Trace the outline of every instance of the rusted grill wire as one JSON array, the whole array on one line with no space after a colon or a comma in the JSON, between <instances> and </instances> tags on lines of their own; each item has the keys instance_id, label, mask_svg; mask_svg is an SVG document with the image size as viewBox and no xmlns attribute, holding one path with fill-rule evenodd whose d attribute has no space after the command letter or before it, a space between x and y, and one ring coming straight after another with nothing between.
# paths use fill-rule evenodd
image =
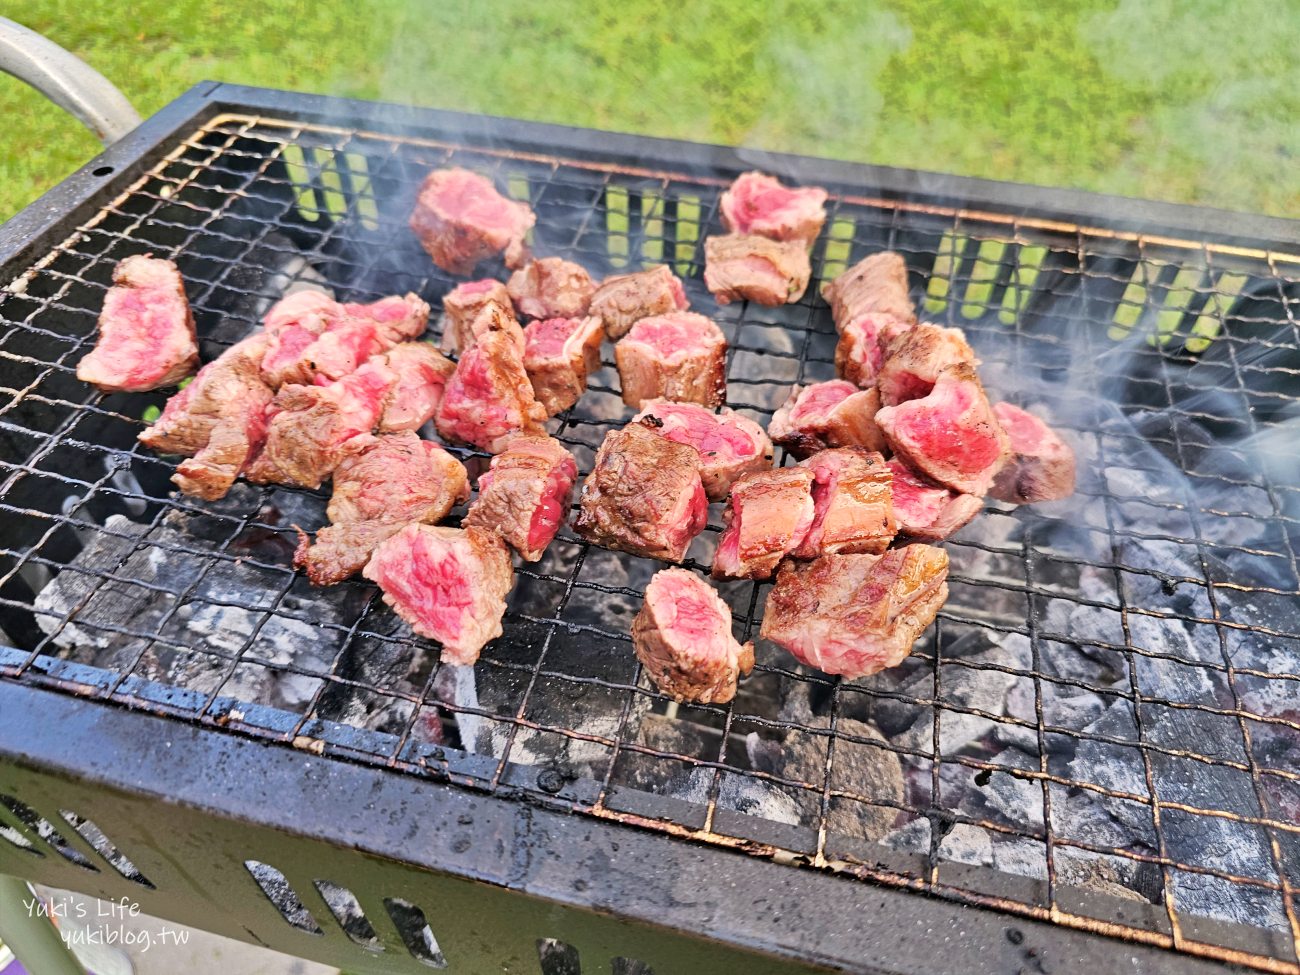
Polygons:
<instances>
[{"instance_id":1,"label":"rusted grill wire","mask_svg":"<svg viewBox=\"0 0 1300 975\"><path fill-rule=\"evenodd\" d=\"M1300 774L1300 668L1278 665L1300 654L1296 544L1300 522L1299 453L1287 431L1300 383L1300 255L1076 227L1052 220L877 199L833 186L826 231L813 253L814 287L792 307L713 306L700 281L703 237L717 230L716 197L732 174L686 175L585 161L242 116L212 120L0 295L0 518L1 669L4 676L504 795L511 792L686 837L1275 971L1297 971ZM503 638L486 649L471 692L357 580L320 594L291 570L292 518L322 518L323 494L243 485L212 506L168 492L173 462L133 445L146 407L162 397L99 396L74 379L115 261L144 250L179 261L209 358L243 335L292 280L316 280L350 301L413 289L433 303L455 283L432 266L403 227L414 189L425 170L449 163L483 170L538 209L537 252L581 261L597 275L664 261L686 278L692 306L715 316L729 336L729 404L766 423L792 384L831 377L835 331L815 286L862 256L888 246L906 254L923 318L965 327L997 392L1043 404L1091 462L1075 502L1036 511L995 504L947 546L953 558L952 599L899 673L849 685L803 669L770 647L731 707L676 707L657 695L636 666L626 629L654 565L589 547L566 530L540 564L520 567ZM579 405L552 425L585 473L604 433L625 421L607 346L605 367ZM1198 857L1170 853L1172 832L1221 826L1256 842L1262 854L1241 870L1210 843ZM1160 795L1163 786L1205 773L1244 783L1255 805ZM1253 926L1198 916L1179 904L1200 885L1256 906ZM853 754L899 763L904 785L892 794L839 773ZM766 584L724 585L741 639L756 638ZM980 789L1010 780L1039 809L1022 823L981 799ZM1125 830L1064 828L1063 811L1096 799ZM1111 730L1074 720L1063 700L1090 700L1131 720ZM1152 625L1184 629L1191 656L1146 645ZM1170 740L1162 724L1179 715L1229 738ZM690 564L706 570L721 520L716 505ZM987 840L992 864L952 853L957 836ZM845 835L845 816L880 820L885 837ZM753 742L784 750L785 768L760 768ZM215 632L200 647L185 638L196 615ZM148 614L111 619L113 601L151 607ZM1067 666L1072 654L1105 661L1087 672ZM864 718L908 733L863 734ZM998 687L1027 706L988 704ZM1095 772L1071 759L1082 749L1099 756ZM1165 564L1136 557L1146 549L1176 553ZM1102 881L1077 886L1081 862ZM1023 654L966 653L1008 644Z\"/></svg>"}]
</instances>

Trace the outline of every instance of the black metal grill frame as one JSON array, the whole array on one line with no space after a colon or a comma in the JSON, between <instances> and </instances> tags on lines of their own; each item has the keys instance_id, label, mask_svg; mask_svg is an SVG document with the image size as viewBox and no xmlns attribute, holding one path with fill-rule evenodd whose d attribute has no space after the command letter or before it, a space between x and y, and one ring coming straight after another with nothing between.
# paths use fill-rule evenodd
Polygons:
<instances>
[{"instance_id":1,"label":"black metal grill frame","mask_svg":"<svg viewBox=\"0 0 1300 975\"><path fill-rule=\"evenodd\" d=\"M959 542L1020 565L1016 580L955 576L958 585L1022 593L1026 607L1024 625L980 617L956 600L913 659L934 672L929 698L870 692L934 713L933 750L907 757L931 763L930 805L900 811L932 822L929 856L921 863L836 843L824 826L831 801L880 801L830 785L835 742L856 740L836 728L842 695L854 689L770 660L758 672L819 687L834 703L824 729L741 713L742 724L826 739L826 777L816 783L745 770L745 774L819 797L820 819L813 830L777 828L718 806L721 776L737 770L728 752L735 710L716 709L720 746L716 758L661 752L616 734L603 738L529 719L528 699L538 680L558 680L621 696L624 721L635 697L657 698L634 670L621 680L549 669L545 661L574 593L640 595L582 575L589 551L566 533L562 573L525 566L520 575L556 589L553 615L511 614L525 632L545 631L528 663L487 652L485 665L515 671L527 682L513 715L486 710L476 716L508 724L506 753L488 763L418 744L411 731L430 698L436 667L415 694L335 674L343 650L358 636L380 639L414 655L418 641L361 628L378 600L369 592L327 672L297 668L322 683L303 713L289 717L221 694L234 668L252 663L259 622L214 688L197 695L148 684L130 672L103 673L40 655L45 645L3 657L3 676L353 761L664 832L1037 918L1276 970L1295 971L1297 925L1288 858L1296 828L1272 809L1269 785L1300 782L1293 768L1260 765L1251 744L1257 725L1300 729L1289 716L1256 714L1243 706L1236 681L1300 680L1236 664L1230 641L1233 630L1300 640L1300 633L1223 618L1217 607L1213 559L1224 543L1204 538L1198 519L1259 515L1202 508L1192 494L1157 501L1106 491L1096 501L1188 513L1192 532L1141 537L1195 547L1205 573L1176 579L1122 561L1086 559L1034 545L1032 526L1015 553ZM1300 232L1288 222L773 156L744 162L729 151L439 114L385 109L253 90L202 86L55 192L56 207L39 205L16 219L0 257L7 278L26 273L27 293L0 297L0 315L10 324L0 354L31 382L11 385L0 419L6 456L0 466L0 512L49 525L31 544L6 551L5 579L27 565L61 566L40 551L57 530L107 531L82 506L104 496L152 504L114 481L120 466L170 467L147 453L78 436L78 427L138 429L123 399L89 398L69 375L91 339L94 307L61 302L68 289L103 288L113 260L154 240L156 252L192 256L206 238L247 252L265 244L266 224L245 241L226 223L240 203L272 186L285 231L299 231L312 209L320 214L312 258L351 299L402 289L374 286L384 254L370 266L352 267L327 245L370 221L383 230L389 201L369 188L387 179L382 168L366 170L367 185L338 161L359 146L389 145L401 185L412 185L410 153L427 169L458 151L514 172L551 172L532 188L541 235L558 226L571 240L539 239L540 252L572 254L595 269L609 264L610 248L583 249L592 215L613 209L608 186L625 186L627 249L653 260L656 237L699 276L698 246L717 217L706 205L689 221L668 187L691 186L700 200L752 165L832 187L831 240L842 211L856 214L852 239L843 238L839 264L888 245L908 255L917 294L977 338L1011 326L1041 366L1068 368L1060 330L1080 328L1104 365L1119 306L1136 305L1132 335L1156 334L1156 344L1123 343L1137 366L1126 379L1175 413L1227 437L1266 428L1293 404L1286 388L1300 370L1256 358L1260 349L1300 347L1294 307ZM1115 574L1118 605L1073 598L1121 617L1124 642L1093 647L1123 655L1129 671L1129 693L1076 681L1079 688L1132 702L1139 740L1102 740L1141 751L1149 795L1138 795L1064 777L1048 765L1048 736L1086 737L1044 716L1042 682L1072 683L1038 666L1044 642L1070 637L1041 630L1042 604L1068 596L1039 582L1048 563L1073 562ZM1057 788L1092 789L1149 806L1162 847L1153 853L1122 851L1044 830L1046 885L956 871L939 854L940 824L1014 830L943 805L939 768L946 762L983 774L1013 774L1040 786L1047 824ZM1054 879L1052 849L1070 847L1151 862L1168 891L1172 869L1278 893L1291 937L1264 938L1187 918L1173 904L1140 913L1060 889ZM1180 863L1164 854L1161 813L1240 818L1233 813L1156 799L1152 782L1152 756L1230 768L1251 778L1272 852L1274 877L1240 877L1206 864ZM731 378L730 404L769 414L775 402L746 400L765 387L829 375L827 310L812 296L775 313L736 307L720 315L733 340L729 365L744 353L787 366L782 379ZM1034 665L1013 675L1034 683L1035 718L1012 720L944 699L946 666L976 666L943 659L944 628L977 627L1028 636ZM1232 696L1228 708L1174 701L1139 685L1128 621L1132 614L1178 619L1212 630L1223 659L1193 664L1221 676ZM1011 769L978 757L940 754L941 713L978 715L1017 725L1038 737L1039 769ZM1140 717L1145 706L1193 708L1236 721L1245 747L1240 761L1144 741ZM611 780L619 755L630 751L711 771L710 802L697 810L620 787ZM315 719L316 706L331 683L408 700L410 720L382 753L369 733ZM519 730L569 735L611 751L604 782L567 781L554 770L507 762ZM257 520L260 505L226 517L216 550L175 549L175 556L240 561L276 576L261 622L288 615L301 583L285 565L231 553L245 532L286 530ZM1211 606L1208 616L1125 602L1127 572L1204 589ZM1269 498L1278 545L1248 553L1280 561L1296 580L1297 485L1256 482ZM1217 349L1218 392L1250 400L1245 430L1229 411L1203 407L1190 393L1211 387L1183 374L1202 358L1201 340ZM1276 283L1278 314L1229 315L1239 296L1219 287L1225 275L1244 274ZM70 509L47 513L12 498L28 478L49 478L84 494ZM51 471L41 465L67 449L119 459L93 481ZM565 417L556 434L586 455L618 421ZM14 342L64 341L51 308L84 323L56 360L13 352ZM1240 453L1231 444L1187 444L1176 426L1162 444L1194 477L1234 477L1198 471L1193 451ZM210 278L186 274L199 313L243 268L237 256ZM216 193L232 209L200 213L196 224L170 219L191 187ZM1175 323L1166 328L1158 318L1188 265L1203 274ZM754 585L736 606L742 638L754 636L761 586ZM798 351L781 351L760 339L768 327L801 335ZM318 144L330 161L319 167L308 154L286 166L283 147ZM1028 288L1016 253L1035 246L1044 250ZM433 298L452 283L428 266L417 290ZM241 139L273 140L282 132L279 152L232 148ZM173 510L210 511L183 499L156 507L154 526ZM626 643L625 633L585 626L591 639ZM35 437L47 411L67 410L67 417ZM1261 596L1296 597L1294 589L1254 585ZM0 809L0 818L30 835L31 822ZM934 290L946 256L950 292ZM172 604L178 611L200 583L195 578ZM30 601L6 598L7 612L30 611ZM656 197L662 204L644 214L634 202ZM1137 278L1146 285L1141 303L1128 296ZM819 243L813 266L824 273L827 253ZM296 663L264 661L258 665L294 672ZM1255 323L1267 335L1235 334ZM858 742L906 754L898 745ZM593 394L617 395L598 381ZM698 232L682 245L685 223Z\"/></svg>"}]
</instances>

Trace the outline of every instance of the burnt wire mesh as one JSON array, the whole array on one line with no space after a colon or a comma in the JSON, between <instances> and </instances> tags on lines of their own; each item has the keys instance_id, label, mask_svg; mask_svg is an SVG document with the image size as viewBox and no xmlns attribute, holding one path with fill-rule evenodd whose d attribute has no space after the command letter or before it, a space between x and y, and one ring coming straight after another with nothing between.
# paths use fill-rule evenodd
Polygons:
<instances>
[{"instance_id":1,"label":"burnt wire mesh","mask_svg":"<svg viewBox=\"0 0 1300 975\"><path fill-rule=\"evenodd\" d=\"M519 791L585 812L1028 915L1277 970L1295 971L1300 850L1300 610L1296 552L1300 524L1296 400L1300 387L1300 258L1282 253L1076 228L1044 220L874 199L835 185L805 299L780 309L716 305L701 284L703 236L718 231L717 196L734 173L676 174L517 152L226 115L206 125L0 295L0 663L6 676L501 794ZM1080 490L1068 501L1019 509L990 501L983 515L949 542L951 599L904 665L871 679L841 683L759 642L757 667L730 707L674 705L655 692L635 661L627 631L655 563L590 547L565 530L538 564L519 566L504 631L473 670L439 666L437 647L413 636L363 580L317 591L290 568L295 526L319 527L327 494L239 483L222 502L199 503L170 491L174 461L135 446L134 437L165 397L98 394L75 379L116 260L146 251L178 261L209 360L249 331L289 286L323 286L348 301L413 290L434 304L455 282L432 265L404 226L417 184L428 169L453 163L482 171L537 210L534 250L583 262L595 276L664 262L684 277L692 307L716 318L729 337L728 404L765 424L793 384L833 377L834 328L816 285L885 246L905 254L922 318L965 328L992 394L1037 409L1068 436L1079 456ZM550 424L586 472L604 434L627 420L609 348L579 405ZM740 640L756 638L768 584L723 583ZM721 526L718 505L689 557L705 570ZM475 474L484 458L459 450Z\"/></svg>"}]
</instances>

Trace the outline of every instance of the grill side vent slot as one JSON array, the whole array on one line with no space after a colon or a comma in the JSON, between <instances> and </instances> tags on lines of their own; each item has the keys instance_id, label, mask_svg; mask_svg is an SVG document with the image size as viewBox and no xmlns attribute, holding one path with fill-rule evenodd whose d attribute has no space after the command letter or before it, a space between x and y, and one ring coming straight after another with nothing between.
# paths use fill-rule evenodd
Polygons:
<instances>
[{"instance_id":1,"label":"grill side vent slot","mask_svg":"<svg viewBox=\"0 0 1300 975\"><path fill-rule=\"evenodd\" d=\"M104 860L125 878L153 890L155 885L150 882L128 857L119 850L94 822L84 818L73 812L61 809L59 814L83 839L95 849Z\"/></svg>"},{"instance_id":2,"label":"grill side vent slot","mask_svg":"<svg viewBox=\"0 0 1300 975\"><path fill-rule=\"evenodd\" d=\"M384 903L390 917L406 948L415 959L432 968L442 969L447 967L447 962L440 949L438 943L421 910L410 902L397 898L385 898Z\"/></svg>"},{"instance_id":3,"label":"grill side vent slot","mask_svg":"<svg viewBox=\"0 0 1300 975\"><path fill-rule=\"evenodd\" d=\"M322 931L284 875L272 866L253 860L245 860L244 865L269 901L273 904L287 923L300 930L312 934L321 935Z\"/></svg>"},{"instance_id":4,"label":"grill side vent slot","mask_svg":"<svg viewBox=\"0 0 1300 975\"><path fill-rule=\"evenodd\" d=\"M68 842L55 826L29 806L16 798L8 795L0 794L0 804L9 810L17 820L27 828L30 833L37 837L69 861L92 872L99 872L97 867L85 856ZM16 831L6 831L5 837L21 848L30 844ZM19 841L14 840L13 835L19 836Z\"/></svg>"},{"instance_id":5,"label":"grill side vent slot","mask_svg":"<svg viewBox=\"0 0 1300 975\"><path fill-rule=\"evenodd\" d=\"M358 899L350 890L327 881L319 879L312 881L341 928L353 942L365 949L381 953L384 949L373 926L365 914Z\"/></svg>"}]
</instances>

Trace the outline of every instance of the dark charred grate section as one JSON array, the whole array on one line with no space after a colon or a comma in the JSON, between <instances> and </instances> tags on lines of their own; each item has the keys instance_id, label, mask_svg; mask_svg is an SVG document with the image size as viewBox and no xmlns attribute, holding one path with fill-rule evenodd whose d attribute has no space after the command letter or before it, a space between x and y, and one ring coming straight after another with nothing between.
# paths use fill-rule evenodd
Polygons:
<instances>
[{"instance_id":1,"label":"dark charred grate section","mask_svg":"<svg viewBox=\"0 0 1300 975\"><path fill-rule=\"evenodd\" d=\"M1300 380L1300 256L865 197L859 187L835 186L808 296L787 308L716 307L700 282L703 237L717 230L716 197L734 173L679 174L526 153L226 115L208 124L0 295L0 665L5 676L498 794L514 794L707 842L1275 971L1297 971L1296 883L1300 883L1300 614L1297 396ZM889 246L906 255L922 316L966 328L994 394L1042 410L1077 446L1082 480L1074 500L1020 511L997 503L947 545L953 561L950 603L901 668L849 684L804 670L769 645L731 707L674 706L640 675L626 631L656 564L588 547L566 530L539 564L520 567L505 630L473 671L439 666L437 648L413 637L362 581L317 592L290 569L294 523L312 530L323 521L324 494L240 484L223 502L201 505L169 491L174 461L135 447L133 438L164 396L100 396L74 379L117 259L146 250L178 261L209 359L248 331L292 282L316 283L352 301L412 290L434 303L455 283L430 264L404 226L416 185L427 169L452 163L482 170L538 210L535 251L579 260L596 275L666 261L685 278L693 307L717 318L729 338L729 404L766 423L792 384L833 376L834 327L815 287L864 255ZM607 361L580 404L551 425L586 470L604 434L627 419ZM767 585L724 584L741 639L756 637ZM717 505L690 558L707 568L721 523Z\"/></svg>"}]
</instances>

